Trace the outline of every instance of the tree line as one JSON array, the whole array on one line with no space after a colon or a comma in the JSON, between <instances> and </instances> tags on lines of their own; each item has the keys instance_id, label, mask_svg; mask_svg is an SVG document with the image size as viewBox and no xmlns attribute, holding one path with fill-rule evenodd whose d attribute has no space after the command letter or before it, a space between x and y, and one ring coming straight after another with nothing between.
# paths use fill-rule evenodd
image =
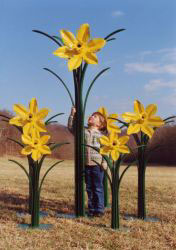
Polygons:
<instances>
[{"instance_id":1,"label":"tree line","mask_svg":"<svg viewBox=\"0 0 176 250\"><path fill-rule=\"evenodd\" d=\"M176 124L172 125L166 125L156 130L146 150L149 155L149 164L160 165L176 165ZM70 144L62 146L61 148L57 149L52 153L51 157L61 159L66 159L70 160L74 159L74 138L67 128L67 127L57 123L48 125L48 131L51 136L50 142L69 142ZM4 118L0 117L0 156L9 155L19 156L22 157L20 153L21 147L14 142L10 140L10 138L21 141L21 135L19 131L15 127L10 125L6 122ZM130 162L135 159L136 145L132 135L130 136L129 145L133 150L133 154L127 155L125 161ZM0 112L0 113L9 116L7 117L12 117L12 113L8 111L4 110ZM122 134L124 134L127 132L123 129Z\"/></svg>"}]
</instances>

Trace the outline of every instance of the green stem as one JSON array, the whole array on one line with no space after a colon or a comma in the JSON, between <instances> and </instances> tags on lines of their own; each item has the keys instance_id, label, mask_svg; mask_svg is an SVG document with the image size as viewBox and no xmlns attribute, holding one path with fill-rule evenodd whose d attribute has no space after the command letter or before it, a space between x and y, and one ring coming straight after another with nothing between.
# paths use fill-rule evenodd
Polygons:
<instances>
[{"instance_id":1,"label":"green stem","mask_svg":"<svg viewBox=\"0 0 176 250\"><path fill-rule=\"evenodd\" d=\"M55 163L50 167L48 169L45 173L41 181L39 188L39 194L40 196L42 186L45 179L48 173L58 164L62 162L63 162L63 160L59 160L61 161L58 161Z\"/></svg>"},{"instance_id":2,"label":"green stem","mask_svg":"<svg viewBox=\"0 0 176 250\"><path fill-rule=\"evenodd\" d=\"M39 186L39 175L38 162L33 162L32 175L32 201L31 218L31 227L34 228L38 228L39 226L39 211L40 203Z\"/></svg>"},{"instance_id":3,"label":"green stem","mask_svg":"<svg viewBox=\"0 0 176 250\"><path fill-rule=\"evenodd\" d=\"M145 150L143 147L139 147L141 148L138 148L138 218L143 219L147 218L146 217L146 212L145 195L145 174L146 168L145 159L145 154L144 156ZM143 142L143 135L141 132L141 145Z\"/></svg>"},{"instance_id":4,"label":"green stem","mask_svg":"<svg viewBox=\"0 0 176 250\"><path fill-rule=\"evenodd\" d=\"M29 182L29 191L28 206L29 214L31 214L32 208L32 178L33 164L33 158L32 160L31 155L27 156L28 160L29 170L29 175L31 179L31 182Z\"/></svg>"},{"instance_id":5,"label":"green stem","mask_svg":"<svg viewBox=\"0 0 176 250\"><path fill-rule=\"evenodd\" d=\"M67 86L60 76L59 76L54 72L51 70L47 68L45 68L43 69L51 73L62 83L66 90L70 98L72 104L74 107L74 102L70 91L69 90Z\"/></svg>"},{"instance_id":6,"label":"green stem","mask_svg":"<svg viewBox=\"0 0 176 250\"><path fill-rule=\"evenodd\" d=\"M145 171L146 169L141 163L138 167L138 218L143 219L147 218L146 217L146 212L145 195Z\"/></svg>"},{"instance_id":7,"label":"green stem","mask_svg":"<svg viewBox=\"0 0 176 250\"><path fill-rule=\"evenodd\" d=\"M104 186L104 207L107 208L109 207L109 199L108 184L108 178L106 174L104 174L103 184Z\"/></svg>"},{"instance_id":8,"label":"green stem","mask_svg":"<svg viewBox=\"0 0 176 250\"><path fill-rule=\"evenodd\" d=\"M76 110L75 119L76 126L75 127L75 213L77 217L81 216L85 216L85 210L84 179L84 122L83 103L82 96L83 82L85 71L87 66L85 64L82 71L80 67L77 71L73 71L75 90L75 106ZM81 77L80 74L80 69L81 71Z\"/></svg>"},{"instance_id":9,"label":"green stem","mask_svg":"<svg viewBox=\"0 0 176 250\"><path fill-rule=\"evenodd\" d=\"M115 168L115 164L111 172L112 176L112 203L111 224L111 228L114 229L119 229L120 224L119 223L119 168L117 169Z\"/></svg>"},{"instance_id":10,"label":"green stem","mask_svg":"<svg viewBox=\"0 0 176 250\"><path fill-rule=\"evenodd\" d=\"M84 115L85 113L87 101L90 91L93 86L95 82L103 73L109 69L111 68L106 68L104 69L96 75L92 82L91 83L87 91L84 103Z\"/></svg>"}]
</instances>

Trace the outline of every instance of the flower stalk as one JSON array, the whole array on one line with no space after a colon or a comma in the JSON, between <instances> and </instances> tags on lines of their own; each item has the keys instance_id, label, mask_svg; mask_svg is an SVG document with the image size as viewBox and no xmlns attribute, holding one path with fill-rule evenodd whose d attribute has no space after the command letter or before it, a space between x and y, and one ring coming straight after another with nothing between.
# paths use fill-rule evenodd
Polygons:
<instances>
[{"instance_id":1,"label":"flower stalk","mask_svg":"<svg viewBox=\"0 0 176 250\"><path fill-rule=\"evenodd\" d=\"M155 130L163 125L164 125L165 121L160 118L161 117L155 115L157 111L157 105L155 104L151 104L144 108L143 104L139 102L141 101L136 100L134 102L134 113L128 112L127 112L121 115L125 121L125 125L127 128L127 133L128 135L132 134L136 143L137 147L137 158L138 180L138 218L145 220L146 218L146 211L145 188L145 176L147 164L147 159L148 159L146 150L149 140L150 139L151 139L153 135Z\"/></svg>"},{"instance_id":2,"label":"flower stalk","mask_svg":"<svg viewBox=\"0 0 176 250\"><path fill-rule=\"evenodd\" d=\"M83 100L83 85L85 73L87 68L88 64L98 64L98 59L96 53L102 49L108 41L116 39L110 37L112 36L124 30L125 29L120 29L116 30L108 35L104 38L98 38L90 39L90 28L88 23L81 25L77 32L76 36L68 30L61 30L60 32L61 38L56 36L51 36L44 32L37 30L32 30L35 32L43 35L49 38L57 44L59 48L53 52L54 55L63 58L67 60L68 64L68 69L73 72L74 87L75 95L75 102L68 88L61 78L51 70L44 68L55 76L62 83L70 97L73 106L73 102L76 109L75 122L75 213L77 217L85 215L85 210L84 205L85 201L84 194L84 133L84 122L85 110L88 97L90 90L95 82L108 68L101 71L94 79L90 85L86 94L85 100Z\"/></svg>"},{"instance_id":3,"label":"flower stalk","mask_svg":"<svg viewBox=\"0 0 176 250\"><path fill-rule=\"evenodd\" d=\"M10 160L18 165L25 173L28 178L29 182L29 211L31 215L31 221L30 228L38 228L39 226L40 197L41 189L44 180L51 169L62 161L57 162L48 169L45 173L43 177L40 182L40 171L44 160L47 154L51 154L52 150L63 145L69 143L48 143L50 136L48 135L41 135L40 132L47 132L46 125L50 124L52 119L58 115L62 114L62 113L55 115L48 119L44 124L43 120L46 116L48 112L48 109L43 109L38 111L37 101L34 97L30 102L28 111L23 105L17 104L14 105L14 108L18 116L13 118L9 120L9 123L18 128L22 134L21 138L23 143L17 141L13 139L10 139L15 142L22 147L21 154L26 155L28 159L29 170L28 171L21 164L16 161Z\"/></svg>"},{"instance_id":4,"label":"flower stalk","mask_svg":"<svg viewBox=\"0 0 176 250\"><path fill-rule=\"evenodd\" d=\"M85 70L83 74L81 67L76 70L73 71L73 75L75 90L75 106L76 110L75 119L75 214L77 217L81 216L85 216L85 207L84 202L85 204L84 179L84 160L85 162L84 155L84 145L83 147L84 141L84 118L83 103L82 94L83 84L83 80L85 72Z\"/></svg>"},{"instance_id":5,"label":"flower stalk","mask_svg":"<svg viewBox=\"0 0 176 250\"><path fill-rule=\"evenodd\" d=\"M112 197L112 204L111 221L111 228L114 229L119 229L120 225L119 218L119 168L120 166L113 166L111 173L112 177L112 183L111 187ZM115 165L115 163L113 164Z\"/></svg>"}]
</instances>

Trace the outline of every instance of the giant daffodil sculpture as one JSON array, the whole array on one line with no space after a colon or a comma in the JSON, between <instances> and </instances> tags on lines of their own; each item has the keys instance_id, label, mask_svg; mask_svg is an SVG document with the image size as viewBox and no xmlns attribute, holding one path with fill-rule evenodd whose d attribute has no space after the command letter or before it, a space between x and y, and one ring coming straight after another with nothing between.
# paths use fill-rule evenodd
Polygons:
<instances>
[{"instance_id":1,"label":"giant daffodil sculpture","mask_svg":"<svg viewBox=\"0 0 176 250\"><path fill-rule=\"evenodd\" d=\"M158 116L156 116L157 109L157 105L155 104L151 104L144 108L144 106L140 101L136 100L134 102L134 113L130 112L125 112L125 113L121 115L125 122L124 125L127 126L127 134L129 135L133 135L138 149L137 150L137 156L138 178L138 218L142 219L146 219L146 215L145 194L145 175L149 153L147 149L147 145L149 141L152 137L154 133L155 129L159 128L165 124L164 120Z\"/></svg>"},{"instance_id":2,"label":"giant daffodil sculpture","mask_svg":"<svg viewBox=\"0 0 176 250\"><path fill-rule=\"evenodd\" d=\"M125 29L120 29L116 30L103 38L91 38L90 33L90 25L86 23L82 24L78 30L76 35L69 31L70 30L61 29L60 34L61 37L55 36L50 35L44 32L37 30L32 30L49 38L56 43L59 47L53 53L54 55L67 60L68 64L68 68L73 74L74 90L74 94L75 98L73 98L71 93L67 85L58 74L47 68L43 68L52 74L62 83L66 90L70 98L72 105L76 107L75 128L75 214L77 217L85 215L85 207L84 184L84 119L87 101L90 91L95 82L103 73L110 68L106 68L100 71L93 79L89 86L84 100L83 97L83 88L85 75L88 65L88 64L97 65L98 63L98 59L97 54L106 44L108 42L116 39L112 36L114 35L124 30Z\"/></svg>"},{"instance_id":3,"label":"giant daffodil sculpture","mask_svg":"<svg viewBox=\"0 0 176 250\"><path fill-rule=\"evenodd\" d=\"M38 110L38 106L36 98L32 98L29 104L29 109L20 104L14 104L14 111L16 112L17 116L10 119L9 117L2 115L9 123L19 129L21 133L21 141L18 141L12 138L8 138L22 147L21 154L27 156L29 168L29 171L20 163L15 160L9 160L19 166L25 173L29 181L29 212L31 215L31 222L30 227L35 228L45 227L46 225L39 224L40 195L43 182L47 175L53 167L62 162L63 161L58 161L48 168L43 176L40 182L40 171L44 160L46 156L51 154L54 149L68 143L65 142L61 143L49 143L50 135L42 133L47 132L47 125L51 123L53 118L63 113L56 114L44 122L44 118L45 118L50 110L46 109Z\"/></svg>"},{"instance_id":4,"label":"giant daffodil sculpture","mask_svg":"<svg viewBox=\"0 0 176 250\"><path fill-rule=\"evenodd\" d=\"M100 153L107 163L107 167L106 169L104 168L105 175L106 175L109 181L111 190L112 197L111 212L111 228L115 229L119 229L120 225L119 214L119 194L120 184L125 173L131 165L132 163L127 166L122 172L120 176L120 167L123 163L126 155L130 153L130 149L127 145L128 139L129 141L129 136L119 136L118 133L117 133L112 130L110 130L108 136L103 136L100 138L101 148L99 149L93 147L94 149ZM102 167L101 165L96 162L95 163L99 165Z\"/></svg>"}]
</instances>

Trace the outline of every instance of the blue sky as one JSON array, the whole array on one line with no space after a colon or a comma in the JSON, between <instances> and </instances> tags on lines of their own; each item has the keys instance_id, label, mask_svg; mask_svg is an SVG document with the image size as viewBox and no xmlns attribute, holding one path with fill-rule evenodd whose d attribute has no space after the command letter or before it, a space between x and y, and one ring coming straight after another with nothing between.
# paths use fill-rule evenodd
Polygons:
<instances>
[{"instance_id":1,"label":"blue sky","mask_svg":"<svg viewBox=\"0 0 176 250\"><path fill-rule=\"evenodd\" d=\"M90 24L92 38L105 36L116 29L125 28L126 30L116 35L116 40L108 43L98 54L99 65L89 65L85 81L84 92L88 87L91 81L100 70L110 66L109 71L102 76L95 84L90 95L87 106L86 116L103 106L107 107L109 113L122 113L126 111L133 111L133 102L136 98L146 105L153 103L158 104L158 114L164 117L176 114L176 0L124 0L119 1L91 0L87 1L77 0L73 1L43 0L0 0L0 27L1 31L0 54L0 84L1 88L0 95L0 109L12 110L13 104L20 103L26 106L32 97L37 97L39 108L48 107L51 111L51 115L60 112L66 113L57 120L65 125L71 108L71 103L65 90L55 77L42 69L46 67L54 71L63 78L74 95L72 74L68 70L66 60L55 56L51 53L58 48L55 43L43 36L32 32L34 28L53 35L59 35L59 30L67 29L74 33L84 23Z\"/></svg>"}]
</instances>

